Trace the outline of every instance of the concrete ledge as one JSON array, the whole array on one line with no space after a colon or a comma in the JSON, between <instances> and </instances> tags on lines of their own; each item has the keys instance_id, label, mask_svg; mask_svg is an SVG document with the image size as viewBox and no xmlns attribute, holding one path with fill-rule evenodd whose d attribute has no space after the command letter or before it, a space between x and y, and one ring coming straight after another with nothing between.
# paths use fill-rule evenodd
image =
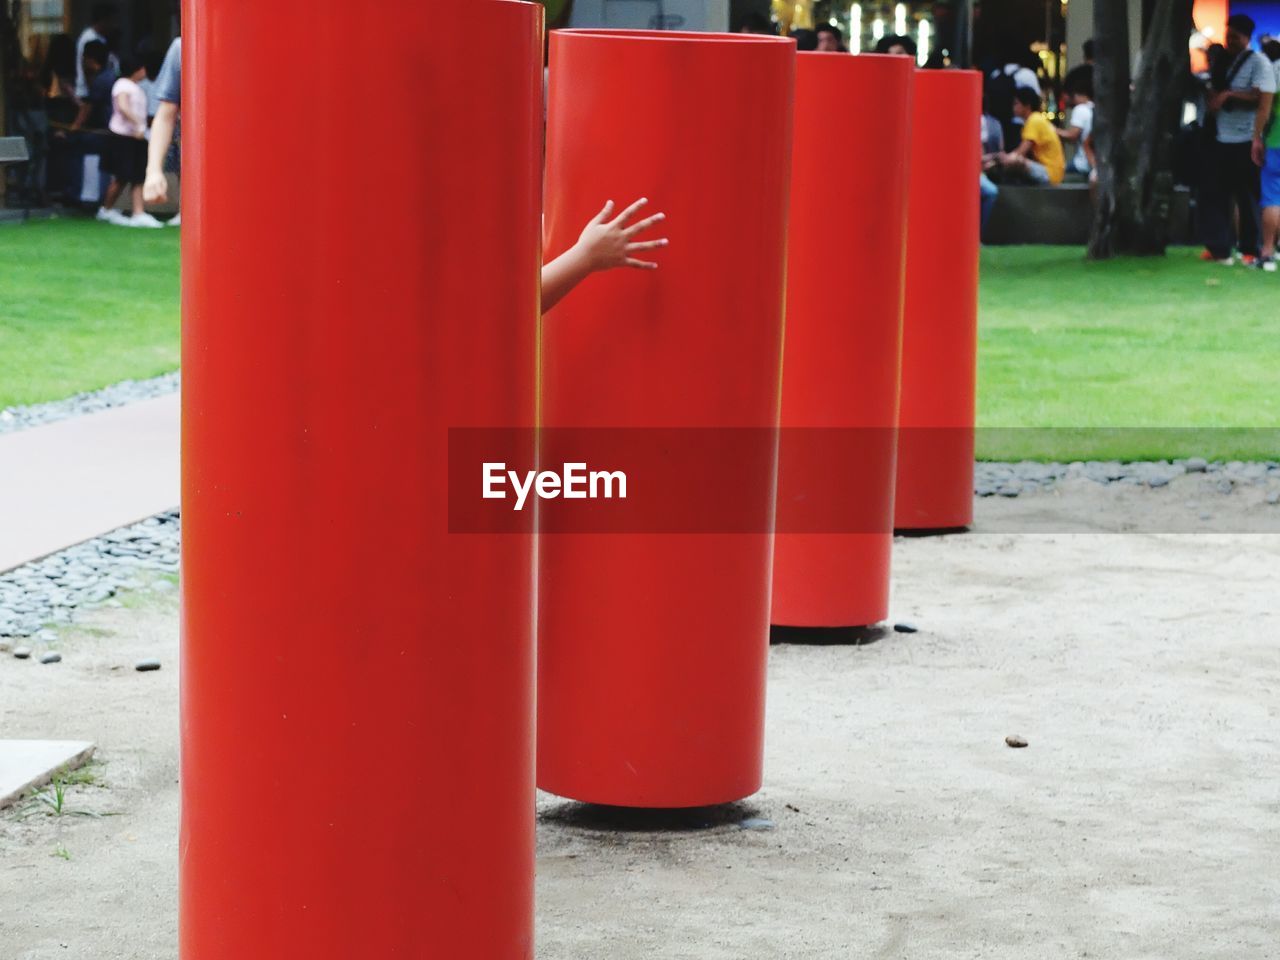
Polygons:
<instances>
[{"instance_id":1,"label":"concrete ledge","mask_svg":"<svg viewBox=\"0 0 1280 960\"><path fill-rule=\"evenodd\" d=\"M1081 245L1087 243L1093 216L1093 208L1088 183L1068 183L1052 187L1003 184L983 235L983 242L990 244L1048 244ZM1190 194L1186 188L1176 188L1173 201L1171 243L1189 242Z\"/></svg>"},{"instance_id":2,"label":"concrete ledge","mask_svg":"<svg viewBox=\"0 0 1280 960\"><path fill-rule=\"evenodd\" d=\"M52 207L45 207L33 208L28 211L20 207L0 207L0 224L20 224L27 221L54 219L56 212Z\"/></svg>"},{"instance_id":3,"label":"concrete ledge","mask_svg":"<svg viewBox=\"0 0 1280 960\"><path fill-rule=\"evenodd\" d=\"M93 743L82 741L0 740L0 809L24 798L30 791L47 783L59 774L80 767L92 757L95 747Z\"/></svg>"}]
</instances>

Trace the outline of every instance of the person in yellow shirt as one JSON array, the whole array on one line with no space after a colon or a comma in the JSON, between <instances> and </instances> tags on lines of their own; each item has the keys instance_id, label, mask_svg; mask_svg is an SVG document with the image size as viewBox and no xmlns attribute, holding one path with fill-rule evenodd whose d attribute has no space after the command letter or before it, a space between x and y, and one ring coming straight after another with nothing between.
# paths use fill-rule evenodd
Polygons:
<instances>
[{"instance_id":1,"label":"person in yellow shirt","mask_svg":"<svg viewBox=\"0 0 1280 960\"><path fill-rule=\"evenodd\" d=\"M989 172L997 168L1003 171L1005 179L1016 177L1039 185L1057 185L1062 182L1065 170L1065 158L1059 135L1044 113L1040 112L1041 98L1037 92L1027 87L1021 87L1016 90L1013 111L1015 115L1023 120L1022 139L1014 151L991 154L984 157L984 170Z\"/></svg>"}]
</instances>

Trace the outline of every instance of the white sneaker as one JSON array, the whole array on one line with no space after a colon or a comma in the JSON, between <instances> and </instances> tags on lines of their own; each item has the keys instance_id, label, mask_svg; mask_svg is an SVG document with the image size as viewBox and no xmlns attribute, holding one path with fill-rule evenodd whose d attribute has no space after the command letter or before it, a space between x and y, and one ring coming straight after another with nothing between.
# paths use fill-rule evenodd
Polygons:
<instances>
[{"instance_id":1,"label":"white sneaker","mask_svg":"<svg viewBox=\"0 0 1280 960\"><path fill-rule=\"evenodd\" d=\"M166 226L179 227L181 224L181 216L180 212L166 222Z\"/></svg>"},{"instance_id":2,"label":"white sneaker","mask_svg":"<svg viewBox=\"0 0 1280 960\"><path fill-rule=\"evenodd\" d=\"M144 212L135 215L128 219L127 225L132 227L154 229L163 228L163 223L149 213Z\"/></svg>"},{"instance_id":3,"label":"white sneaker","mask_svg":"<svg viewBox=\"0 0 1280 960\"><path fill-rule=\"evenodd\" d=\"M1232 255L1225 258L1219 259L1216 262L1221 265L1226 266L1231 266L1235 265L1235 259Z\"/></svg>"},{"instance_id":4,"label":"white sneaker","mask_svg":"<svg viewBox=\"0 0 1280 960\"><path fill-rule=\"evenodd\" d=\"M100 207L95 216L96 221L110 223L116 225L122 225L128 220L124 216L114 209L109 210L104 207Z\"/></svg>"}]
</instances>

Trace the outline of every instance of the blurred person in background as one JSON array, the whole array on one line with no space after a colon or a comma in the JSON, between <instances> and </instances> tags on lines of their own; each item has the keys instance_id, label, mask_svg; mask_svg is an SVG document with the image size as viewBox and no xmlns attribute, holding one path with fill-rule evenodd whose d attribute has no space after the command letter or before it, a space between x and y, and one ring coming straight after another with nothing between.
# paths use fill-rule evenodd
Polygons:
<instances>
[{"instance_id":1,"label":"blurred person in background","mask_svg":"<svg viewBox=\"0 0 1280 960\"><path fill-rule=\"evenodd\" d=\"M992 116L984 111L980 119L980 150L984 159L989 156L998 155L1004 151L1003 135L1001 124ZM980 232L984 229L998 198L999 188L985 172L981 172L979 181L980 197Z\"/></svg>"},{"instance_id":2,"label":"blurred person in background","mask_svg":"<svg viewBox=\"0 0 1280 960\"><path fill-rule=\"evenodd\" d=\"M821 52L847 52L842 33L839 28L829 23L822 23L816 27L816 51Z\"/></svg>"},{"instance_id":3,"label":"blurred person in background","mask_svg":"<svg viewBox=\"0 0 1280 960\"><path fill-rule=\"evenodd\" d=\"M1271 61L1277 92L1261 94L1254 128L1253 159L1260 168L1260 206L1261 232L1260 253L1257 264L1259 268L1267 272L1276 272L1277 265L1275 261L1277 236L1280 231L1280 43L1270 39L1263 47L1263 52Z\"/></svg>"},{"instance_id":4,"label":"blurred person in background","mask_svg":"<svg viewBox=\"0 0 1280 960\"><path fill-rule=\"evenodd\" d=\"M87 129L93 132L105 132L112 113L112 89L120 74L111 66L111 58L106 44L95 40L86 45L81 64L87 81L87 95L81 98L77 115L71 126L73 131Z\"/></svg>"},{"instance_id":5,"label":"blurred person in background","mask_svg":"<svg viewBox=\"0 0 1280 960\"><path fill-rule=\"evenodd\" d=\"M1210 151L1214 189L1208 193L1203 221L1208 258L1228 266L1232 264L1237 243L1247 265L1256 262L1260 249L1260 189L1259 170L1254 158L1254 145L1260 138L1260 130L1256 129L1262 95L1276 92L1276 75L1272 64L1261 54L1249 48L1255 23L1248 15L1234 14L1228 19L1226 48L1230 61L1220 86L1216 86L1207 98L1207 108L1216 128ZM1238 217L1238 232L1233 226L1234 217Z\"/></svg>"},{"instance_id":6,"label":"blurred person in background","mask_svg":"<svg viewBox=\"0 0 1280 960\"><path fill-rule=\"evenodd\" d=\"M1093 39L1088 39L1083 45L1083 62L1067 72L1063 82L1064 90L1075 89L1088 89L1092 97L1093 83L1095 45Z\"/></svg>"},{"instance_id":7,"label":"blurred person in background","mask_svg":"<svg viewBox=\"0 0 1280 960\"><path fill-rule=\"evenodd\" d=\"M46 91L42 82L41 71L34 63L19 55L15 59L8 77L6 108L10 134L26 140L28 154L27 161L13 169L11 181L6 183L6 171L0 168L0 203L3 199L10 186L16 191L14 198L26 206L43 206L45 202L49 145L49 128L46 107Z\"/></svg>"},{"instance_id":8,"label":"blurred person in background","mask_svg":"<svg viewBox=\"0 0 1280 960\"><path fill-rule=\"evenodd\" d=\"M989 110L1003 125L1005 144L1020 142L1022 134L1022 121L1014 108L1017 90L1023 88L1032 89L1038 96L1043 96L1036 69L1024 63L1010 62L1001 67L991 71L984 80L984 98ZM1035 54L1030 52L1023 59L1038 64Z\"/></svg>"},{"instance_id":9,"label":"blurred person in background","mask_svg":"<svg viewBox=\"0 0 1280 960\"><path fill-rule=\"evenodd\" d=\"M95 3L91 9L90 25L81 32L76 44L76 56L75 95L82 99L88 97L90 77L86 75L83 64L85 50L90 43L100 43L109 48L110 41L109 37L114 31L116 24L116 10L113 4L106 3ZM119 65L113 54L108 54L108 65L118 73Z\"/></svg>"},{"instance_id":10,"label":"blurred person in background","mask_svg":"<svg viewBox=\"0 0 1280 960\"><path fill-rule=\"evenodd\" d=\"M68 129L74 122L80 110L80 99L75 95L76 72L76 47L74 39L68 34L56 34L51 39L39 77L45 96L45 107L50 129L48 172L48 193L72 203L79 197L82 172L76 165L81 162L79 154L68 136Z\"/></svg>"},{"instance_id":11,"label":"blurred person in background","mask_svg":"<svg viewBox=\"0 0 1280 960\"><path fill-rule=\"evenodd\" d=\"M1089 151L1084 147L1092 132L1094 110L1091 72L1086 74L1069 75L1063 90L1070 110L1067 126L1059 132L1060 139L1077 145L1070 164L1070 171L1088 177L1093 168Z\"/></svg>"},{"instance_id":12,"label":"blurred person in background","mask_svg":"<svg viewBox=\"0 0 1280 960\"><path fill-rule=\"evenodd\" d=\"M171 147L174 143L180 115L181 89L181 37L172 41L155 82L155 94L159 102L158 110L152 122L143 195L146 203L158 203L168 200L168 183L166 175L166 163ZM169 226L180 226L180 213L168 221Z\"/></svg>"},{"instance_id":13,"label":"blurred person in background","mask_svg":"<svg viewBox=\"0 0 1280 960\"><path fill-rule=\"evenodd\" d=\"M1028 51L1020 61L1011 61L995 72L1011 78L1015 89L1024 88L1032 89L1043 97L1043 93L1038 75L1039 59L1034 52Z\"/></svg>"},{"instance_id":14,"label":"blurred person in background","mask_svg":"<svg viewBox=\"0 0 1280 960\"><path fill-rule=\"evenodd\" d=\"M66 123L72 123L79 107L75 105L78 98L75 92L77 69L76 45L69 34L55 34L50 40L43 65L40 72L40 81L48 99L62 101L71 108L62 111Z\"/></svg>"},{"instance_id":15,"label":"blurred person in background","mask_svg":"<svg viewBox=\"0 0 1280 960\"><path fill-rule=\"evenodd\" d=\"M753 11L747 14L743 19L739 28L738 32L743 34L776 35L776 31L769 18L758 12Z\"/></svg>"},{"instance_id":16,"label":"blurred person in background","mask_svg":"<svg viewBox=\"0 0 1280 960\"><path fill-rule=\"evenodd\" d=\"M818 38L816 32L812 30L801 28L791 30L789 35L796 43L798 52L812 52L818 50Z\"/></svg>"},{"instance_id":17,"label":"blurred person in background","mask_svg":"<svg viewBox=\"0 0 1280 960\"><path fill-rule=\"evenodd\" d=\"M146 76L146 68L140 60L128 56L121 60L122 76L115 81L112 90L113 112L109 122L109 133L103 151L103 169L113 177L97 216L97 220L130 227L161 228L163 224L145 211L142 187L146 177L147 161L147 98L139 83ZM115 206L126 188L131 192L132 217L125 217L116 211Z\"/></svg>"},{"instance_id":18,"label":"blurred person in background","mask_svg":"<svg viewBox=\"0 0 1280 960\"><path fill-rule=\"evenodd\" d=\"M880 54L906 55L915 58L918 50L916 44L909 36L899 35L886 35L877 42L874 52Z\"/></svg>"},{"instance_id":19,"label":"blurred person in background","mask_svg":"<svg viewBox=\"0 0 1280 960\"><path fill-rule=\"evenodd\" d=\"M1029 88L1020 88L1015 93L1014 114L1022 121L1020 142L1013 151L983 157L984 172L999 172L1002 177L1022 180L1034 185L1056 186L1062 182L1065 171L1065 159L1058 133L1044 113L1040 112L1041 100L1039 94Z\"/></svg>"},{"instance_id":20,"label":"blurred person in background","mask_svg":"<svg viewBox=\"0 0 1280 960\"><path fill-rule=\"evenodd\" d=\"M83 202L91 202L96 206L101 199L101 183L93 184L91 177L97 177L99 172L97 164L105 147L108 126L112 113L112 89L119 75L110 64L111 58L106 43L94 40L86 44L81 62L88 88L87 96L79 100L77 113L67 132L68 147L72 152L70 163L74 166L74 192L69 194L64 190L64 202L77 207ZM96 165L90 166L88 159L93 158Z\"/></svg>"}]
</instances>

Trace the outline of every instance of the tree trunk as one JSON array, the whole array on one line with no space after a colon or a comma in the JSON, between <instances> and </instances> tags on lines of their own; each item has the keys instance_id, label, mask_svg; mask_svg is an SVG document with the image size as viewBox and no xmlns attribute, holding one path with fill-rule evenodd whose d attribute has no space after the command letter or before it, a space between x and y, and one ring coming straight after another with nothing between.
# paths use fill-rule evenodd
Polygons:
<instances>
[{"instance_id":1,"label":"tree trunk","mask_svg":"<svg viewBox=\"0 0 1280 960\"><path fill-rule=\"evenodd\" d=\"M1125 0L1095 0L1095 37L1098 47L1094 76L1096 101L1094 128L1095 148L1099 163L1098 204L1088 250L1091 259L1104 259L1119 255L1163 255L1168 244L1170 214L1174 190L1173 151L1189 66L1188 40L1191 32L1191 0L1156 0L1142 49L1139 75L1130 98L1129 86L1127 13Z\"/></svg>"},{"instance_id":2,"label":"tree trunk","mask_svg":"<svg viewBox=\"0 0 1280 960\"><path fill-rule=\"evenodd\" d=\"M8 109L10 84L16 82L18 46L16 15L9 0L0 0L0 136L5 136L8 128ZM0 165L0 208L4 205L7 181L7 174L4 167Z\"/></svg>"},{"instance_id":3,"label":"tree trunk","mask_svg":"<svg viewBox=\"0 0 1280 960\"><path fill-rule=\"evenodd\" d=\"M1129 63L1129 37L1127 0L1095 0L1093 10L1095 53L1093 76L1095 105L1092 132L1097 163L1097 205L1088 250L1091 259L1106 259L1116 254L1115 237L1118 208L1117 183L1123 181L1123 132L1129 109L1130 78Z\"/></svg>"}]
</instances>

